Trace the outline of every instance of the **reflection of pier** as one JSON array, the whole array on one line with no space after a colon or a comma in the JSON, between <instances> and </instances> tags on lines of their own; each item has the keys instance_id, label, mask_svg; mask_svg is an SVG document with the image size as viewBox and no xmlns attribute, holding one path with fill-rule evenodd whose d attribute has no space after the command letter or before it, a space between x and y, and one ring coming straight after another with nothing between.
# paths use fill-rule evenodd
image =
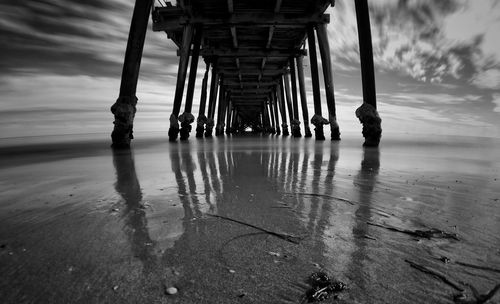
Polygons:
<instances>
[{"instance_id":1,"label":"reflection of pier","mask_svg":"<svg viewBox=\"0 0 500 304\"><path fill-rule=\"evenodd\" d=\"M126 205L123 213L125 228L133 255L142 262L144 275L167 276L171 284L181 286L188 290L181 296L196 303L196 296L205 296L204 291L210 285L210 295L218 294L231 299L234 295L227 295L228 286L236 286L235 276L246 285L262 282L274 288L262 291L262 297L289 295L300 297L302 289L290 290L289 286L282 286L283 282L299 282L315 269L312 262L322 265L330 272L343 277L347 271L356 275L362 271L366 245L362 236L366 233L366 218L370 216L370 198L378 168L378 153L366 152L358 176L354 179L363 186L358 198L360 204L355 206L330 199L339 195L342 187L336 179L336 167L339 157L338 145L325 145L318 143L312 147L303 144L290 150L278 148L247 151L223 147L194 150L187 145L172 146L169 152L171 171L164 173L171 175L184 216L177 218L164 218L169 222L178 220L183 232L170 241L168 248L158 248L161 242L152 238L146 215L154 209L143 209L143 197L135 171L131 151L115 151L114 158L117 179L116 189L122 196ZM206 213L218 214L253 224L267 229L307 237L300 245L285 242L244 226L205 216ZM347 232L353 236L343 235L352 239L350 258L331 263L333 246L331 235L341 235ZM347 223L353 228L338 226L342 213L357 208L350 224L348 216ZM268 252L278 252L287 259L277 259L270 256ZM219 280L217 284L208 280L215 277ZM234 269L237 274L230 274L227 269Z\"/></svg>"},{"instance_id":2,"label":"reflection of pier","mask_svg":"<svg viewBox=\"0 0 500 304\"><path fill-rule=\"evenodd\" d=\"M205 62L205 71L201 87L201 97L196 126L197 137L205 136L210 137L215 126L215 134L234 133L250 128L257 132L289 134L288 124L294 137L302 137L301 124L305 136L310 137L307 91L304 74L304 58L308 53L311 71L314 113L310 121L315 127L316 139L324 140L323 125L330 124L332 140L340 140L335 103L332 66L327 28L330 18L324 11L336 2L331 0L296 1L290 0L259 1L247 0L179 0L175 6L168 2L136 0L125 58L119 98L111 109L115 117L112 139L115 146L128 146L132 138L133 122L136 110L136 89L141 58L149 16L152 11L153 30L166 32L171 40L178 46L179 64L169 131L170 140L175 141L180 133L180 140L188 139L195 118L193 114L193 100L199 57ZM376 102L371 34L367 0L355 0L358 28L363 94L363 104L355 113L363 125L365 145L378 146L381 134L380 119L376 110ZM324 118L321 100L321 88L318 64L320 58L322 66L327 113ZM184 98L184 110L180 112ZM187 88L183 98L187 78Z\"/></svg>"}]
</instances>

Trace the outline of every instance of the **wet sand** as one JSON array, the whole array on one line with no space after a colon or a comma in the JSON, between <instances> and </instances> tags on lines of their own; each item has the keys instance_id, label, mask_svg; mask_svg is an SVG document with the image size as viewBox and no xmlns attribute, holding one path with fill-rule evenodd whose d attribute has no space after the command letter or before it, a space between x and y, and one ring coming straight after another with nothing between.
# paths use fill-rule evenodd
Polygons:
<instances>
[{"instance_id":1,"label":"wet sand","mask_svg":"<svg viewBox=\"0 0 500 304\"><path fill-rule=\"evenodd\" d=\"M227 139L213 139L171 144L160 138L137 139L131 150L112 151L107 140L50 138L30 144L22 141L0 141L0 297L2 303L299 303L309 286L305 280L313 271L324 270L349 288L323 303L453 303L453 296L460 292L439 278L412 267L408 260L440 273L463 289L469 300L474 300L469 284L484 294L500 282L500 139L450 137L420 138L384 137L380 149L362 149L360 137L346 137L339 143L290 138L245 136ZM384 228L377 225L412 231L434 228L457 235L458 239L435 237L425 238ZM298 244L210 214L218 215L241 221L275 232L300 237ZM175 295L165 295L165 286L175 286L180 291ZM490 302L500 302L499 293Z\"/></svg>"}]
</instances>

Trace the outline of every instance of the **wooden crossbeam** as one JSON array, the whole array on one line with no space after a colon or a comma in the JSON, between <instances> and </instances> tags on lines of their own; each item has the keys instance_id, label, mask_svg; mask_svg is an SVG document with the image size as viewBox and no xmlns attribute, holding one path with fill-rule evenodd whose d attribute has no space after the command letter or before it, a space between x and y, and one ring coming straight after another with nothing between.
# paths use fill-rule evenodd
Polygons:
<instances>
[{"instance_id":1,"label":"wooden crossbeam","mask_svg":"<svg viewBox=\"0 0 500 304\"><path fill-rule=\"evenodd\" d=\"M280 58L285 57L287 58L291 56L303 56L307 55L307 51L302 49L279 50L269 49L271 50L261 49L225 49L221 48L217 49L206 48L201 51L201 55L204 57L211 57L215 56L220 57L240 57L238 58L247 57L278 57Z\"/></svg>"},{"instance_id":2,"label":"wooden crossbeam","mask_svg":"<svg viewBox=\"0 0 500 304\"><path fill-rule=\"evenodd\" d=\"M267 100L268 98L268 96L266 95L258 96L254 96L248 95L250 96L231 96L232 101L233 100L246 101L251 100L249 101L256 100L254 101L261 100Z\"/></svg>"},{"instance_id":3,"label":"wooden crossbeam","mask_svg":"<svg viewBox=\"0 0 500 304\"><path fill-rule=\"evenodd\" d=\"M218 71L222 74L229 76L236 76L240 75L249 76L257 76L262 75L263 77L268 76L277 76L283 74L285 71L281 69L275 70L269 70L259 71L258 69L250 70L241 70L225 69L221 69Z\"/></svg>"},{"instance_id":4,"label":"wooden crossbeam","mask_svg":"<svg viewBox=\"0 0 500 304\"><path fill-rule=\"evenodd\" d=\"M238 41L236 32L236 28L235 26L231 26L230 29L233 45L234 48L238 48Z\"/></svg>"},{"instance_id":5,"label":"wooden crossbeam","mask_svg":"<svg viewBox=\"0 0 500 304\"><path fill-rule=\"evenodd\" d=\"M278 13L279 12L281 8L282 0L276 0L274 11L276 13Z\"/></svg>"},{"instance_id":6,"label":"wooden crossbeam","mask_svg":"<svg viewBox=\"0 0 500 304\"><path fill-rule=\"evenodd\" d=\"M232 93L231 94L236 96L242 94L250 94L269 93L273 90L269 88L265 89L260 88L262 89L230 89L228 90Z\"/></svg>"},{"instance_id":7,"label":"wooden crossbeam","mask_svg":"<svg viewBox=\"0 0 500 304\"><path fill-rule=\"evenodd\" d=\"M279 13L233 13L229 18L209 18L201 16L195 16L191 17L184 15L172 15L168 7L155 7L153 22L153 31L166 31L177 30L188 24L202 24L209 27L220 26L242 26L263 27L276 26L290 28L303 28L308 24L321 24L330 22L330 18L329 14L322 14L318 16L292 17Z\"/></svg>"},{"instance_id":8,"label":"wooden crossbeam","mask_svg":"<svg viewBox=\"0 0 500 304\"><path fill-rule=\"evenodd\" d=\"M246 82L246 81L241 83L244 87L253 86L253 87L257 87L258 85L263 86L275 86L277 83L277 81L267 82ZM224 80L223 86L235 86L240 87L240 82L233 81L229 80Z\"/></svg>"}]
</instances>

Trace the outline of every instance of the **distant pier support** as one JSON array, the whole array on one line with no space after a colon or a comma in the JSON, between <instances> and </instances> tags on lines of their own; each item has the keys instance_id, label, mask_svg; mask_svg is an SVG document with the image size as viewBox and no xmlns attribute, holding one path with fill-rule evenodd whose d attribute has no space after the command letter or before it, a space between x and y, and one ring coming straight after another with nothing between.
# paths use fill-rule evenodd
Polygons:
<instances>
[{"instance_id":1,"label":"distant pier support","mask_svg":"<svg viewBox=\"0 0 500 304\"><path fill-rule=\"evenodd\" d=\"M215 108L217 96L219 79L219 75L217 72L217 62L216 60L212 66L211 81L209 101L208 110L208 117L207 122L205 128L205 137L212 137L212 134L215 123L214 122L214 118Z\"/></svg>"},{"instance_id":2,"label":"distant pier support","mask_svg":"<svg viewBox=\"0 0 500 304\"><path fill-rule=\"evenodd\" d=\"M176 140L180 130L178 121L182 100L185 84L190 50L193 32L193 25L184 25L182 45L180 49L180 55L177 78L174 100L173 110L170 119L170 127L168 132L169 140L174 141Z\"/></svg>"},{"instance_id":3,"label":"distant pier support","mask_svg":"<svg viewBox=\"0 0 500 304\"><path fill-rule=\"evenodd\" d=\"M333 76L329 43L328 38L326 24L318 24L316 28L322 64L325 87L327 105L328 109L329 115L328 119L330 123L331 135L331 140L340 140L340 135L339 126L337 122L336 115L336 108L334 95Z\"/></svg>"},{"instance_id":4,"label":"distant pier support","mask_svg":"<svg viewBox=\"0 0 500 304\"><path fill-rule=\"evenodd\" d=\"M178 120L181 122L180 137L181 140L187 140L189 137L192 128L191 125L194 121L194 117L191 112L192 108L194 92L195 84L196 80L198 63L200 50L202 35L202 27L199 25L195 27L195 32L193 44L193 48L191 58L191 63L189 75L187 91L186 96L186 100L184 113L179 116Z\"/></svg>"},{"instance_id":5,"label":"distant pier support","mask_svg":"<svg viewBox=\"0 0 500 304\"><path fill-rule=\"evenodd\" d=\"M141 61L148 21L150 10L151 12L152 1L146 0L136 0L132 18L127 45L122 73L119 98L111 108L111 111L114 115L114 128L111 136L114 147L129 147L131 139L133 139L133 123L136 111L136 105L138 100L136 96L136 91Z\"/></svg>"},{"instance_id":6,"label":"distant pier support","mask_svg":"<svg viewBox=\"0 0 500 304\"><path fill-rule=\"evenodd\" d=\"M197 120L196 135L197 138L202 138L204 133L205 127L206 122L207 123L208 119L206 115L205 114L207 95L208 73L209 75L210 64L208 61L206 64L206 70L202 81L201 94L200 101L199 112Z\"/></svg>"},{"instance_id":7,"label":"distant pier support","mask_svg":"<svg viewBox=\"0 0 500 304\"><path fill-rule=\"evenodd\" d=\"M276 134L279 135L281 134L281 130L279 120L279 115L277 101L276 92L272 92L271 97L271 105L273 112L274 117L276 126Z\"/></svg>"},{"instance_id":8,"label":"distant pier support","mask_svg":"<svg viewBox=\"0 0 500 304\"><path fill-rule=\"evenodd\" d=\"M310 56L311 75L312 81L313 90L314 108L314 115L311 120L311 122L315 127L315 132L316 140L325 140L324 131L323 126L329 123L328 120L322 117L322 113L320 91L319 76L317 62L316 42L315 41L314 25L308 25L308 40Z\"/></svg>"},{"instance_id":9,"label":"distant pier support","mask_svg":"<svg viewBox=\"0 0 500 304\"><path fill-rule=\"evenodd\" d=\"M228 96L228 102L226 110L226 128L225 133L228 135L232 133L231 126L233 109L232 108L232 102L230 98L230 96Z\"/></svg>"},{"instance_id":10,"label":"distant pier support","mask_svg":"<svg viewBox=\"0 0 500 304\"><path fill-rule=\"evenodd\" d=\"M280 82L276 87L276 94L278 101L279 109L281 114L282 122L282 128L283 136L289 136L286 113L286 108L284 99L284 93L282 87L281 80Z\"/></svg>"},{"instance_id":11,"label":"distant pier support","mask_svg":"<svg viewBox=\"0 0 500 304\"><path fill-rule=\"evenodd\" d=\"M309 125L309 117L307 103L307 98L306 94L304 74L303 63L303 56L299 56L296 58L297 64L297 71L299 83L299 88L301 100L301 104L302 112L303 116L305 137L312 137L312 134Z\"/></svg>"},{"instance_id":12,"label":"distant pier support","mask_svg":"<svg viewBox=\"0 0 500 304\"><path fill-rule=\"evenodd\" d=\"M381 126L381 119L377 111L374 71L372 43L368 4L366 0L355 0L355 5L358 30L360 55L363 93L363 104L356 111L356 115L363 125L363 135L365 139L364 146L378 146L380 141L382 131Z\"/></svg>"},{"instance_id":13,"label":"distant pier support","mask_svg":"<svg viewBox=\"0 0 500 304\"><path fill-rule=\"evenodd\" d=\"M227 99L226 95L226 91L224 87L225 86L220 85L219 92L219 101L217 113L217 123L215 129L215 134L216 136L220 136L224 134L224 128L225 122L224 124L225 108L225 104Z\"/></svg>"},{"instance_id":14,"label":"distant pier support","mask_svg":"<svg viewBox=\"0 0 500 304\"><path fill-rule=\"evenodd\" d=\"M289 62L291 81L292 97L293 111L293 119L291 122L292 136L295 137L301 137L300 124L298 106L297 88L295 61L294 57L290 57Z\"/></svg>"}]
</instances>

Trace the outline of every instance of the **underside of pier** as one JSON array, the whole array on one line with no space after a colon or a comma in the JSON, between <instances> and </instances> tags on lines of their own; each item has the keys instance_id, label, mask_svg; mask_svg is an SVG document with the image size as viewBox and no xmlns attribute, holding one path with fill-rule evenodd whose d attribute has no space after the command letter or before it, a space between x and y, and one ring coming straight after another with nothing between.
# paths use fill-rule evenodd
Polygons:
<instances>
[{"instance_id":1,"label":"underside of pier","mask_svg":"<svg viewBox=\"0 0 500 304\"><path fill-rule=\"evenodd\" d=\"M142 52L149 16L153 17L153 31L163 31L178 47L177 55L179 59L177 79L168 135L171 141L188 139L196 116L196 137L211 137L215 127L215 135L233 134L250 129L255 132L299 136L312 137L309 122L314 126L316 140L325 140L324 125L330 126L332 140L340 140L340 133L336 115L332 65L327 29L331 17L324 13L329 6L334 6L334 0L186 0L175 3L144 0L136 0L125 58L120 95L112 109L115 119L112 137L115 146L129 146L132 138L133 121L136 110L137 99L135 95ZM375 87L369 15L367 0L355 0L358 25L363 93L363 103L355 112L363 126L363 135L367 146L378 146L381 137L380 118L376 110ZM307 86L305 82L303 60L304 56L309 56L314 109L311 120L308 113ZM201 57L206 67L202 83L198 112L193 114L193 100L197 70ZM320 85L323 85L327 109L322 109ZM320 84L318 62L322 65L324 84Z\"/></svg>"}]
</instances>

